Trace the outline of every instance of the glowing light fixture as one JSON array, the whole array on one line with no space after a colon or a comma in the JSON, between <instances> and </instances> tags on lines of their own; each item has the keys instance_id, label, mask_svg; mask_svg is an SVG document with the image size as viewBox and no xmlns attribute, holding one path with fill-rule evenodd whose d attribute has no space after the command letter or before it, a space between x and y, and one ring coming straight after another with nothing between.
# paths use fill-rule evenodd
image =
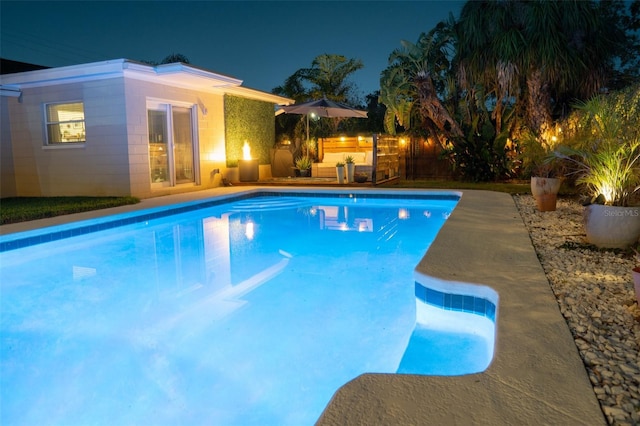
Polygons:
<instances>
[{"instance_id":1,"label":"glowing light fixture","mask_svg":"<svg viewBox=\"0 0 640 426\"><path fill-rule=\"evenodd\" d=\"M215 150L205 153L203 157L205 161L211 161L224 162L226 159L226 155L224 151L225 150L215 149Z\"/></svg>"},{"instance_id":2,"label":"glowing light fixture","mask_svg":"<svg viewBox=\"0 0 640 426\"><path fill-rule=\"evenodd\" d=\"M603 195L605 199L605 203L610 203L614 200L616 191L610 183L603 181L601 181L597 187L599 188L598 192Z\"/></svg>"}]
</instances>

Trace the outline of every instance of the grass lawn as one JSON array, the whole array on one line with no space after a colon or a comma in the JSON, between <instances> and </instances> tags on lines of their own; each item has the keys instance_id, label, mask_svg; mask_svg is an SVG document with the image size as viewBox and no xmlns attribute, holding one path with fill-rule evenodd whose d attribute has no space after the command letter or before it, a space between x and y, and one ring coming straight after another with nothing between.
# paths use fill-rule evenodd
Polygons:
<instances>
[{"instance_id":1,"label":"grass lawn","mask_svg":"<svg viewBox=\"0 0 640 426\"><path fill-rule=\"evenodd\" d=\"M14 198L5 198L0 201L0 224L8 224L39 219L74 213L82 212L138 203L140 200L134 197L16 197Z\"/></svg>"}]
</instances>

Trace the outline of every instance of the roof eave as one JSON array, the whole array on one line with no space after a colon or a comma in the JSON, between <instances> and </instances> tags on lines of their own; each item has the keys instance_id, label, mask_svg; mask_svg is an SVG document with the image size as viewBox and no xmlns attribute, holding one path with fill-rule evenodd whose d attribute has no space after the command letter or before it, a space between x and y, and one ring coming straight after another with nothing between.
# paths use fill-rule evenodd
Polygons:
<instances>
[{"instance_id":1,"label":"roof eave","mask_svg":"<svg viewBox=\"0 0 640 426\"><path fill-rule=\"evenodd\" d=\"M277 104L290 105L294 100L241 86L242 80L205 70L188 64L180 63L164 64L155 66L125 59L115 59L106 61L4 75L0 76L0 88L3 96L14 96L13 93L28 88L110 78L124 77L148 81L196 91L219 94L230 94Z\"/></svg>"}]
</instances>

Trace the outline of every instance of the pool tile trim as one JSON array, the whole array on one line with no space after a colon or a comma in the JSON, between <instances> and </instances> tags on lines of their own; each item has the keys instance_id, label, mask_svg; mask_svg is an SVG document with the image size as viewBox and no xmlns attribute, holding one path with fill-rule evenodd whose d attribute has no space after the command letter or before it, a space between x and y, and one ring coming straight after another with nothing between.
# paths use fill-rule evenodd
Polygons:
<instances>
[{"instance_id":1,"label":"pool tile trim","mask_svg":"<svg viewBox=\"0 0 640 426\"><path fill-rule=\"evenodd\" d=\"M30 231L0 237L0 253L35 245L114 228L166 217L172 215L190 212L228 203L262 196L287 197L343 198L405 199L434 200L460 200L460 194L456 192L426 193L422 194L410 192L392 193L359 192L355 191L343 192L290 191L258 190L225 197L180 204L170 208L165 207L121 215L113 215L113 219L89 220L87 224L76 223L80 226L55 226L50 228L38 230L34 236Z\"/></svg>"},{"instance_id":2,"label":"pool tile trim","mask_svg":"<svg viewBox=\"0 0 640 426\"><path fill-rule=\"evenodd\" d=\"M460 294L450 293L436 290L426 287L415 280L415 295L417 299L426 304L446 310L470 313L485 317L495 322L496 306L492 301L482 297Z\"/></svg>"}]
</instances>

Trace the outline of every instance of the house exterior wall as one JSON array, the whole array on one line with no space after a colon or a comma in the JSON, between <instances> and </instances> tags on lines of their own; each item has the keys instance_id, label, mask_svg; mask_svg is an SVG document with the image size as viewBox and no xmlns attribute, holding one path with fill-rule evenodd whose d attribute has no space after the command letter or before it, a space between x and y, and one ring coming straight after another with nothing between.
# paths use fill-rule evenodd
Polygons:
<instances>
[{"instance_id":1,"label":"house exterior wall","mask_svg":"<svg viewBox=\"0 0 640 426\"><path fill-rule=\"evenodd\" d=\"M10 120L10 143L15 185L15 194L3 184L1 196L72 196L76 195L93 196L121 196L130 194L126 116L124 105L124 78L114 78L31 88L23 90L21 98L11 98L7 100ZM45 146L44 105L48 103L74 101L82 100L84 104L87 143L82 146ZM5 153L6 135L2 133L3 157ZM3 182L6 174L12 172L2 169ZM3 159L3 164L11 162Z\"/></svg>"},{"instance_id":2,"label":"house exterior wall","mask_svg":"<svg viewBox=\"0 0 640 426\"><path fill-rule=\"evenodd\" d=\"M223 173L225 169L224 95L204 93L133 79L115 78L110 79L34 88L24 90L21 101L16 98L2 97L2 186L0 196L124 196L128 195L145 198L213 187L219 184L213 173L216 169ZM197 114L198 177L195 184L186 184L152 190L150 178L147 115L147 101L150 99L196 106ZM48 103L74 101L84 102L86 137L85 146L45 146L44 105Z\"/></svg>"},{"instance_id":3,"label":"house exterior wall","mask_svg":"<svg viewBox=\"0 0 640 426\"><path fill-rule=\"evenodd\" d=\"M222 175L228 178L237 168L227 167L226 130L227 121L225 105L227 96L264 102L264 108L238 107L229 127L244 131L249 128L252 142L272 146L275 139L274 129L265 125L254 126L263 108L268 118L272 104L290 104L293 100L243 87L240 80L180 63L151 66L124 59L106 61L0 76L1 122L0 137L1 197L18 196L134 196L143 198L204 189L221 185ZM165 178L152 183L149 149L148 108L164 104L192 108L194 125L194 162L195 182L181 183L171 187ZM45 105L52 103L72 103L83 102L85 143L46 144ZM181 182L191 178L191 166L186 160L176 174L175 180ZM158 154L160 147L156 142L152 147Z\"/></svg>"},{"instance_id":4,"label":"house exterior wall","mask_svg":"<svg viewBox=\"0 0 640 426\"><path fill-rule=\"evenodd\" d=\"M11 127L9 117L9 102L18 102L17 98L0 96L0 197L12 197L17 195L16 189L10 131Z\"/></svg>"},{"instance_id":5,"label":"house exterior wall","mask_svg":"<svg viewBox=\"0 0 640 426\"><path fill-rule=\"evenodd\" d=\"M224 110L223 95L204 93L140 80L128 79L125 83L128 134L129 140L129 159L131 178L131 195L144 198L209 188L215 186L213 170L217 169L222 173L225 167ZM196 139L197 149L196 161L198 163L196 183L178 185L174 187L152 188L150 177L147 117L147 99L183 105L195 106L197 119Z\"/></svg>"}]
</instances>

